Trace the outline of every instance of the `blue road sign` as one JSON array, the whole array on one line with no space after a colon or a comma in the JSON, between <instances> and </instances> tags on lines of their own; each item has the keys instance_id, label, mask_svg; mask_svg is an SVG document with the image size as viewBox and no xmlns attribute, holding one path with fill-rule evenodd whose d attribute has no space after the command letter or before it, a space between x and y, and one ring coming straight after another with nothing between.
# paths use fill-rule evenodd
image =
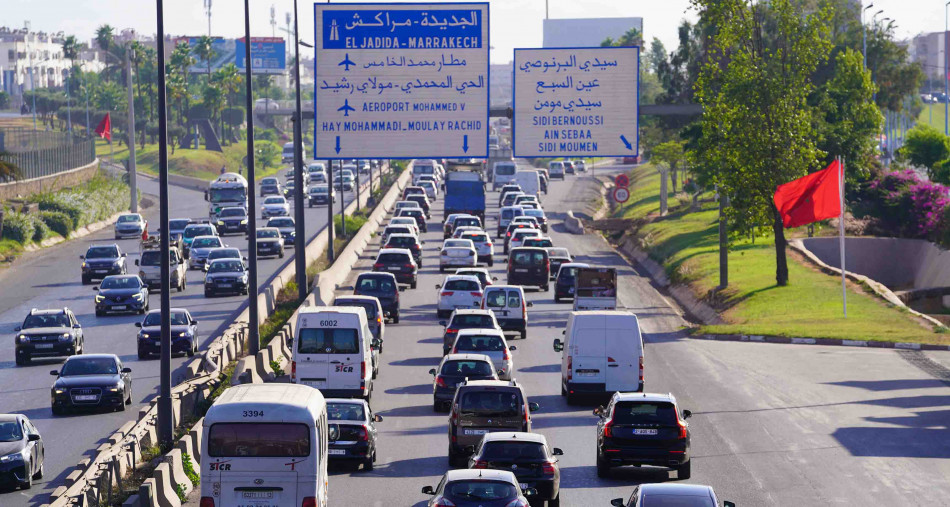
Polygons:
<instances>
[{"instance_id":1,"label":"blue road sign","mask_svg":"<svg viewBox=\"0 0 950 507\"><path fill-rule=\"evenodd\" d=\"M286 69L286 52L285 43L283 38L251 37L251 46L252 73L264 74L283 74ZM235 40L235 64L242 73L245 68L245 49L244 38Z\"/></svg>"}]
</instances>

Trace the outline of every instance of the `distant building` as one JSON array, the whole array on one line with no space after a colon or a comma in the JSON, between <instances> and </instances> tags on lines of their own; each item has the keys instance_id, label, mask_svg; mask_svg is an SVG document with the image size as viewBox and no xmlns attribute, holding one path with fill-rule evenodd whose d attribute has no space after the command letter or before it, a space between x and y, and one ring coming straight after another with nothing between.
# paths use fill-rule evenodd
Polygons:
<instances>
[{"instance_id":1,"label":"distant building","mask_svg":"<svg viewBox=\"0 0 950 507\"><path fill-rule=\"evenodd\" d=\"M513 72L512 63L506 64L494 64L490 66L490 105L499 107L509 105L511 105L512 101Z\"/></svg>"},{"instance_id":2,"label":"distant building","mask_svg":"<svg viewBox=\"0 0 950 507\"><path fill-rule=\"evenodd\" d=\"M13 96L15 106L24 92L34 88L60 87L64 86L64 80L72 63L64 57L62 45L65 35L61 32L53 34L42 32L34 32L27 29L13 29L6 27L0 27L0 89ZM104 68L97 51L84 46L80 51L76 62L86 71L98 72Z\"/></svg>"},{"instance_id":3,"label":"distant building","mask_svg":"<svg viewBox=\"0 0 950 507\"><path fill-rule=\"evenodd\" d=\"M931 33L919 34L906 43L910 60L920 63L926 76L932 79L941 80L945 70L946 45L948 40L946 32L933 32Z\"/></svg>"},{"instance_id":4,"label":"distant building","mask_svg":"<svg viewBox=\"0 0 950 507\"><path fill-rule=\"evenodd\" d=\"M543 19L543 47L547 48L558 47L597 47L608 38L618 39L633 27L643 33L643 18L635 17L626 18L585 18L563 19Z\"/></svg>"}]
</instances>

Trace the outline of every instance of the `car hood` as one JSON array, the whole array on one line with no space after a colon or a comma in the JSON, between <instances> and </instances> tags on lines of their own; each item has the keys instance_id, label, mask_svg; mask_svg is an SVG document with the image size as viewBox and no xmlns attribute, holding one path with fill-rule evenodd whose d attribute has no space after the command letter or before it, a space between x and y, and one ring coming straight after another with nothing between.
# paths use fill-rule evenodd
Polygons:
<instances>
[{"instance_id":1,"label":"car hood","mask_svg":"<svg viewBox=\"0 0 950 507\"><path fill-rule=\"evenodd\" d=\"M267 209L283 209L287 207L287 204L264 204L263 207Z\"/></svg>"},{"instance_id":2,"label":"car hood","mask_svg":"<svg viewBox=\"0 0 950 507\"><path fill-rule=\"evenodd\" d=\"M69 327L45 327L41 328L30 328L22 329L18 334L35 335L48 335L53 334L72 333L73 329Z\"/></svg>"},{"instance_id":3,"label":"car hood","mask_svg":"<svg viewBox=\"0 0 950 507\"><path fill-rule=\"evenodd\" d=\"M216 273L210 273L206 274L206 279L212 279L210 280L219 279L230 279L241 278L244 273L240 272L218 272Z\"/></svg>"},{"instance_id":4,"label":"car hood","mask_svg":"<svg viewBox=\"0 0 950 507\"><path fill-rule=\"evenodd\" d=\"M151 326L147 327L143 327L141 332L150 334L155 333L156 335L161 332L160 326ZM189 326L185 325L173 325L170 329L173 335L181 332L189 330Z\"/></svg>"},{"instance_id":5,"label":"car hood","mask_svg":"<svg viewBox=\"0 0 950 507\"><path fill-rule=\"evenodd\" d=\"M4 456L10 454L22 451L24 447L23 440L12 442L0 442L0 456Z\"/></svg>"},{"instance_id":6,"label":"car hood","mask_svg":"<svg viewBox=\"0 0 950 507\"><path fill-rule=\"evenodd\" d=\"M281 242L282 238L257 238L257 243L277 243Z\"/></svg>"},{"instance_id":7,"label":"car hood","mask_svg":"<svg viewBox=\"0 0 950 507\"><path fill-rule=\"evenodd\" d=\"M120 296L131 296L140 292L140 289L101 289L98 293L103 296L109 297Z\"/></svg>"},{"instance_id":8,"label":"car hood","mask_svg":"<svg viewBox=\"0 0 950 507\"><path fill-rule=\"evenodd\" d=\"M79 376L60 377L54 382L54 387L103 387L116 385L120 380L119 375L77 375Z\"/></svg>"},{"instance_id":9,"label":"car hood","mask_svg":"<svg viewBox=\"0 0 950 507\"><path fill-rule=\"evenodd\" d=\"M112 265L122 257L117 257L115 258L100 258L86 259L87 265Z\"/></svg>"},{"instance_id":10,"label":"car hood","mask_svg":"<svg viewBox=\"0 0 950 507\"><path fill-rule=\"evenodd\" d=\"M204 247L200 248L192 248L192 255L195 256L202 257L207 256L211 249L215 248L219 248L217 247Z\"/></svg>"},{"instance_id":11,"label":"car hood","mask_svg":"<svg viewBox=\"0 0 950 507\"><path fill-rule=\"evenodd\" d=\"M141 228L144 224L140 222L130 222L118 223L118 222L114 225L118 228Z\"/></svg>"}]
</instances>

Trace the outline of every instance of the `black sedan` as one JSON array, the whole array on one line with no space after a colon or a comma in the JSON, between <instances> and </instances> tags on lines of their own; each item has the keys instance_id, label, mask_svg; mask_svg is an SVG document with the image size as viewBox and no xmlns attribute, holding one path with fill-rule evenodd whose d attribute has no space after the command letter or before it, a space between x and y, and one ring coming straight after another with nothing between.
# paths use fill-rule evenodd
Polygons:
<instances>
[{"instance_id":1,"label":"black sedan","mask_svg":"<svg viewBox=\"0 0 950 507\"><path fill-rule=\"evenodd\" d=\"M222 293L226 293L246 295L248 291L248 270L242 259L238 259L226 258L214 260L209 266L204 285L204 293L205 297L211 297Z\"/></svg>"},{"instance_id":2,"label":"black sedan","mask_svg":"<svg viewBox=\"0 0 950 507\"><path fill-rule=\"evenodd\" d=\"M531 500L538 501L547 501L548 507L559 507L560 473L557 456L563 455L562 449L549 447L544 436L536 433L514 432L495 432L485 434L469 460L468 468L473 469L490 469L511 471L517 478L522 488L533 488L538 493Z\"/></svg>"},{"instance_id":3,"label":"black sedan","mask_svg":"<svg viewBox=\"0 0 950 507\"><path fill-rule=\"evenodd\" d=\"M70 409L91 408L106 408L125 411L126 405L131 405L132 393L131 369L123 367L120 359L115 354L89 354L80 356L72 356L65 361L61 370L53 370L50 374L57 377L51 389L51 407L54 415L60 415Z\"/></svg>"},{"instance_id":4,"label":"black sedan","mask_svg":"<svg viewBox=\"0 0 950 507\"><path fill-rule=\"evenodd\" d=\"M109 313L123 313L127 312L145 314L149 308L149 288L137 275L117 275L105 277L100 285L92 288L99 293L95 296L95 316L103 316Z\"/></svg>"},{"instance_id":5,"label":"black sedan","mask_svg":"<svg viewBox=\"0 0 950 507\"><path fill-rule=\"evenodd\" d=\"M45 452L43 440L38 431L28 418L21 414L0 414L0 489L16 488L31 489L33 479L42 479L44 472L44 456Z\"/></svg>"},{"instance_id":6,"label":"black sedan","mask_svg":"<svg viewBox=\"0 0 950 507\"><path fill-rule=\"evenodd\" d=\"M223 235L230 233L247 233L249 218L246 210L242 207L228 207L222 209L217 216L216 224L219 234Z\"/></svg>"},{"instance_id":7,"label":"black sedan","mask_svg":"<svg viewBox=\"0 0 950 507\"><path fill-rule=\"evenodd\" d=\"M390 318L394 324L399 324L400 300L397 281L395 277L392 273L369 272L370 273L361 273L356 280L354 291L354 295L374 296L381 302L385 317Z\"/></svg>"},{"instance_id":8,"label":"black sedan","mask_svg":"<svg viewBox=\"0 0 950 507\"><path fill-rule=\"evenodd\" d=\"M382 417L378 415L373 415L369 405L364 399L326 399L328 423L328 457L332 460L344 460L354 463L363 465L364 470L369 471L373 470L376 459L377 431L375 423L383 421Z\"/></svg>"},{"instance_id":9,"label":"black sedan","mask_svg":"<svg viewBox=\"0 0 950 507\"><path fill-rule=\"evenodd\" d=\"M198 348L197 331L198 321L192 318L188 310L180 308L172 308L170 312L171 322L171 353L186 353L189 357L194 355ZM161 317L160 310L153 310L148 313L142 322L136 322L135 326L141 328L137 337L138 359L145 359L150 353L159 354L161 350Z\"/></svg>"}]
</instances>

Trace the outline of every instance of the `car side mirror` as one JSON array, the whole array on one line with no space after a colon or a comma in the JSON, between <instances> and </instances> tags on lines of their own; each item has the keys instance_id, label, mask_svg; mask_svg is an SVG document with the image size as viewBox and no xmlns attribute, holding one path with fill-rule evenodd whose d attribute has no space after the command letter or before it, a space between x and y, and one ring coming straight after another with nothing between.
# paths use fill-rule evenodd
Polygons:
<instances>
[{"instance_id":1,"label":"car side mirror","mask_svg":"<svg viewBox=\"0 0 950 507\"><path fill-rule=\"evenodd\" d=\"M684 410L683 409L682 414L683 419L687 419L691 417L692 413L690 410Z\"/></svg>"},{"instance_id":2,"label":"car side mirror","mask_svg":"<svg viewBox=\"0 0 950 507\"><path fill-rule=\"evenodd\" d=\"M445 327L447 326L447 322L444 320L438 322L441 326Z\"/></svg>"},{"instance_id":3,"label":"car side mirror","mask_svg":"<svg viewBox=\"0 0 950 507\"><path fill-rule=\"evenodd\" d=\"M247 262L248 260L249 259L245 256L241 258L243 259L243 261Z\"/></svg>"},{"instance_id":4,"label":"car side mirror","mask_svg":"<svg viewBox=\"0 0 950 507\"><path fill-rule=\"evenodd\" d=\"M54 376L58 376L59 374L58 370L52 370L51 372L50 370L50 375Z\"/></svg>"},{"instance_id":5,"label":"car side mirror","mask_svg":"<svg viewBox=\"0 0 950 507\"><path fill-rule=\"evenodd\" d=\"M494 281L496 281L499 279L496 277L492 277L493 282Z\"/></svg>"},{"instance_id":6,"label":"car side mirror","mask_svg":"<svg viewBox=\"0 0 950 507\"><path fill-rule=\"evenodd\" d=\"M127 253L121 253L120 256L124 258L125 257L127 257Z\"/></svg>"},{"instance_id":7,"label":"car side mirror","mask_svg":"<svg viewBox=\"0 0 950 507\"><path fill-rule=\"evenodd\" d=\"M424 486L421 491L424 494L431 495L435 495L435 492L432 486Z\"/></svg>"},{"instance_id":8,"label":"car side mirror","mask_svg":"<svg viewBox=\"0 0 950 507\"><path fill-rule=\"evenodd\" d=\"M92 289L94 291L99 291L99 287L97 286L93 286Z\"/></svg>"},{"instance_id":9,"label":"car side mirror","mask_svg":"<svg viewBox=\"0 0 950 507\"><path fill-rule=\"evenodd\" d=\"M121 371L123 373L130 373L132 372L131 368L127 367L123 367Z\"/></svg>"},{"instance_id":10,"label":"car side mirror","mask_svg":"<svg viewBox=\"0 0 950 507\"><path fill-rule=\"evenodd\" d=\"M723 507L736 507L736 505L734 502L728 501L724 501L723 503Z\"/></svg>"},{"instance_id":11,"label":"car side mirror","mask_svg":"<svg viewBox=\"0 0 950 507\"><path fill-rule=\"evenodd\" d=\"M603 406L599 406L593 410L593 415L599 416L603 416L605 408Z\"/></svg>"},{"instance_id":12,"label":"car side mirror","mask_svg":"<svg viewBox=\"0 0 950 507\"><path fill-rule=\"evenodd\" d=\"M442 287L442 285L440 284L436 284L435 287L437 289L441 289Z\"/></svg>"},{"instance_id":13,"label":"car side mirror","mask_svg":"<svg viewBox=\"0 0 950 507\"><path fill-rule=\"evenodd\" d=\"M533 302L527 302L526 306L529 307L534 307Z\"/></svg>"},{"instance_id":14,"label":"car side mirror","mask_svg":"<svg viewBox=\"0 0 950 507\"><path fill-rule=\"evenodd\" d=\"M429 374L435 376L437 373L436 368L435 370L434 368L429 370Z\"/></svg>"},{"instance_id":15,"label":"car side mirror","mask_svg":"<svg viewBox=\"0 0 950 507\"><path fill-rule=\"evenodd\" d=\"M40 436L39 434L32 433L28 435L28 441L35 442L35 441L39 441L41 437Z\"/></svg>"},{"instance_id":16,"label":"car side mirror","mask_svg":"<svg viewBox=\"0 0 950 507\"><path fill-rule=\"evenodd\" d=\"M624 501L623 498L615 498L611 500L611 505L617 507L625 507Z\"/></svg>"},{"instance_id":17,"label":"car side mirror","mask_svg":"<svg viewBox=\"0 0 950 507\"><path fill-rule=\"evenodd\" d=\"M135 327L140 328L142 327L142 323L140 322L135 322L134 325Z\"/></svg>"},{"instance_id":18,"label":"car side mirror","mask_svg":"<svg viewBox=\"0 0 950 507\"><path fill-rule=\"evenodd\" d=\"M538 411L540 409L540 405L538 403L534 402L529 402L528 405L529 411L532 412Z\"/></svg>"},{"instance_id":19,"label":"car side mirror","mask_svg":"<svg viewBox=\"0 0 950 507\"><path fill-rule=\"evenodd\" d=\"M559 352L563 351L563 344L560 339L554 339L553 344L553 349L555 352Z\"/></svg>"},{"instance_id":20,"label":"car side mirror","mask_svg":"<svg viewBox=\"0 0 950 507\"><path fill-rule=\"evenodd\" d=\"M509 351L515 351L517 350L517 346L511 345L513 346L509 346Z\"/></svg>"},{"instance_id":21,"label":"car side mirror","mask_svg":"<svg viewBox=\"0 0 950 507\"><path fill-rule=\"evenodd\" d=\"M199 320L192 320L192 324L197 325L199 322Z\"/></svg>"},{"instance_id":22,"label":"car side mirror","mask_svg":"<svg viewBox=\"0 0 950 507\"><path fill-rule=\"evenodd\" d=\"M400 291L398 292L403 292L407 289L406 288L405 286L400 286L398 290Z\"/></svg>"},{"instance_id":23,"label":"car side mirror","mask_svg":"<svg viewBox=\"0 0 950 507\"><path fill-rule=\"evenodd\" d=\"M134 262L135 267L140 265L139 259L136 259Z\"/></svg>"},{"instance_id":24,"label":"car side mirror","mask_svg":"<svg viewBox=\"0 0 950 507\"><path fill-rule=\"evenodd\" d=\"M374 414L373 421L376 422L381 422L383 421L383 417L380 415L376 414L375 416Z\"/></svg>"},{"instance_id":25,"label":"car side mirror","mask_svg":"<svg viewBox=\"0 0 950 507\"><path fill-rule=\"evenodd\" d=\"M79 255L80 260L81 259L85 259L85 256L83 255Z\"/></svg>"},{"instance_id":26,"label":"car side mirror","mask_svg":"<svg viewBox=\"0 0 950 507\"><path fill-rule=\"evenodd\" d=\"M564 451L559 448L553 448L552 450L552 454L555 456L560 456L564 455Z\"/></svg>"}]
</instances>

